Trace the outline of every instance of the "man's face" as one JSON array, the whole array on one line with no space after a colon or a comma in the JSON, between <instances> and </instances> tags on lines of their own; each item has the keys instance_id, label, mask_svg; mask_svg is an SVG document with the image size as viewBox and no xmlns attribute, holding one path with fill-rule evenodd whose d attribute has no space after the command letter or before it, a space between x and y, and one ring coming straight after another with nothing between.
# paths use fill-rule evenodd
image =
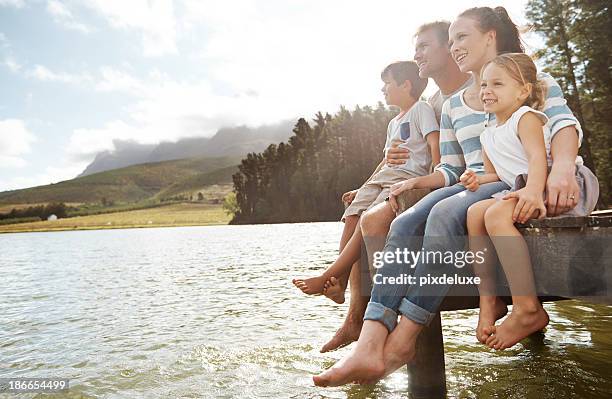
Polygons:
<instances>
[{"instance_id":1,"label":"man's face","mask_svg":"<svg viewBox=\"0 0 612 399\"><path fill-rule=\"evenodd\" d=\"M419 77L424 78L435 77L436 74L443 71L448 62L453 62L452 60L446 43L442 44L436 34L435 30L429 29L418 34L416 38L414 59L419 67Z\"/></svg>"}]
</instances>

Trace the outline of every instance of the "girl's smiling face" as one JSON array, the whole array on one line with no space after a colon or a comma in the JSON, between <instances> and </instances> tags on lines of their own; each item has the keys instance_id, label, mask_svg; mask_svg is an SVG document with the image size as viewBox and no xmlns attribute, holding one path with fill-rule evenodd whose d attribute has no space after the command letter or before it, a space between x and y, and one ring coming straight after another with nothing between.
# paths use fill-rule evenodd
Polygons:
<instances>
[{"instance_id":1,"label":"girl's smiling face","mask_svg":"<svg viewBox=\"0 0 612 399\"><path fill-rule=\"evenodd\" d=\"M510 76L505 68L493 62L491 62L484 67L481 78L480 98L483 103L485 112L506 115L510 115L520 107L526 101L530 94L531 88L531 84L523 84Z\"/></svg>"}]
</instances>

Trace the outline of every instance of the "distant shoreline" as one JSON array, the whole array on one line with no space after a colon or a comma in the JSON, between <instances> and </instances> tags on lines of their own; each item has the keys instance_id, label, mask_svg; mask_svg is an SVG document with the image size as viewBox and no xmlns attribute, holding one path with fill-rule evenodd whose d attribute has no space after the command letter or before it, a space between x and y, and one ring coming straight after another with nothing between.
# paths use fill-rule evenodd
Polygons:
<instances>
[{"instance_id":1,"label":"distant shoreline","mask_svg":"<svg viewBox=\"0 0 612 399\"><path fill-rule=\"evenodd\" d=\"M60 219L55 221L45 221L4 225L0 226L0 234L17 233L97 230L144 228L203 226L218 225L227 225L232 218L225 213L220 205L182 203L154 208L123 212Z\"/></svg>"}]
</instances>

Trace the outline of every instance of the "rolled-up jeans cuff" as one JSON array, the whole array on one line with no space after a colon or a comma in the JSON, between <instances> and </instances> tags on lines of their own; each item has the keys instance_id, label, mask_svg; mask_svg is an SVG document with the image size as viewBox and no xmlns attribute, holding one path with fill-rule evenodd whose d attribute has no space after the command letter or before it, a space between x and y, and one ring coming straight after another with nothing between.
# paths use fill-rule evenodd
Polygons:
<instances>
[{"instance_id":1,"label":"rolled-up jeans cuff","mask_svg":"<svg viewBox=\"0 0 612 399\"><path fill-rule=\"evenodd\" d=\"M397 318L398 314L391 309L379 303L373 302L369 302L366 309L364 316L364 320L372 320L380 322L388 329L390 334L397 325Z\"/></svg>"},{"instance_id":2,"label":"rolled-up jeans cuff","mask_svg":"<svg viewBox=\"0 0 612 399\"><path fill-rule=\"evenodd\" d=\"M398 309L400 313L409 319L419 324L424 325L429 325L434 318L436 314L428 311L416 305L408 300L409 299L404 298L400 304L399 309Z\"/></svg>"}]
</instances>

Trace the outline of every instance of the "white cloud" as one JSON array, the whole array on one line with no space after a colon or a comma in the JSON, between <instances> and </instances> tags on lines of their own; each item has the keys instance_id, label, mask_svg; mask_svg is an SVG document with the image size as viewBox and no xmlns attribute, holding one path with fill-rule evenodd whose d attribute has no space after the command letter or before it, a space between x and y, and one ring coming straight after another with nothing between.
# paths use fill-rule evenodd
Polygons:
<instances>
[{"instance_id":1,"label":"white cloud","mask_svg":"<svg viewBox=\"0 0 612 399\"><path fill-rule=\"evenodd\" d=\"M87 162L73 162L63 161L57 166L46 167L42 172L27 176L12 176L7 179L0 180L0 192L2 191L13 190L50 184L72 179L79 175L84 170L87 165Z\"/></svg>"},{"instance_id":2,"label":"white cloud","mask_svg":"<svg viewBox=\"0 0 612 399\"><path fill-rule=\"evenodd\" d=\"M55 22L63 26L68 29L73 30L79 31L83 33L87 33L91 32L91 29L85 25L77 21L72 13L65 4L58 0L48 0L46 10L52 15Z\"/></svg>"},{"instance_id":3,"label":"white cloud","mask_svg":"<svg viewBox=\"0 0 612 399\"><path fill-rule=\"evenodd\" d=\"M149 56L158 56L168 54L174 54L178 52L176 44L177 30L172 0L87 0L84 4L93 9L107 19L114 28L141 32L144 55Z\"/></svg>"},{"instance_id":4,"label":"white cloud","mask_svg":"<svg viewBox=\"0 0 612 399\"><path fill-rule=\"evenodd\" d=\"M22 8L25 4L25 1L23 0L0 0L0 6L10 6L18 8Z\"/></svg>"},{"instance_id":5,"label":"white cloud","mask_svg":"<svg viewBox=\"0 0 612 399\"><path fill-rule=\"evenodd\" d=\"M0 168L19 168L23 167L28 163L21 157L31 151L31 144L36 141L36 137L26 127L24 121L17 119L0 120Z\"/></svg>"},{"instance_id":6,"label":"white cloud","mask_svg":"<svg viewBox=\"0 0 612 399\"><path fill-rule=\"evenodd\" d=\"M50 69L42 65L36 65L28 71L27 70L26 76L37 79L43 81L54 82L58 82L72 84L81 84L92 81L92 77L88 74L79 74L59 73L51 71Z\"/></svg>"},{"instance_id":7,"label":"white cloud","mask_svg":"<svg viewBox=\"0 0 612 399\"><path fill-rule=\"evenodd\" d=\"M107 66L100 68L101 79L96 84L95 89L104 92L124 92L134 94L141 94L145 89L144 83L135 77L127 73L112 67Z\"/></svg>"},{"instance_id":8,"label":"white cloud","mask_svg":"<svg viewBox=\"0 0 612 399\"><path fill-rule=\"evenodd\" d=\"M9 56L7 56L4 61L3 63L11 72L16 73L20 71L22 67L13 57Z\"/></svg>"}]
</instances>

